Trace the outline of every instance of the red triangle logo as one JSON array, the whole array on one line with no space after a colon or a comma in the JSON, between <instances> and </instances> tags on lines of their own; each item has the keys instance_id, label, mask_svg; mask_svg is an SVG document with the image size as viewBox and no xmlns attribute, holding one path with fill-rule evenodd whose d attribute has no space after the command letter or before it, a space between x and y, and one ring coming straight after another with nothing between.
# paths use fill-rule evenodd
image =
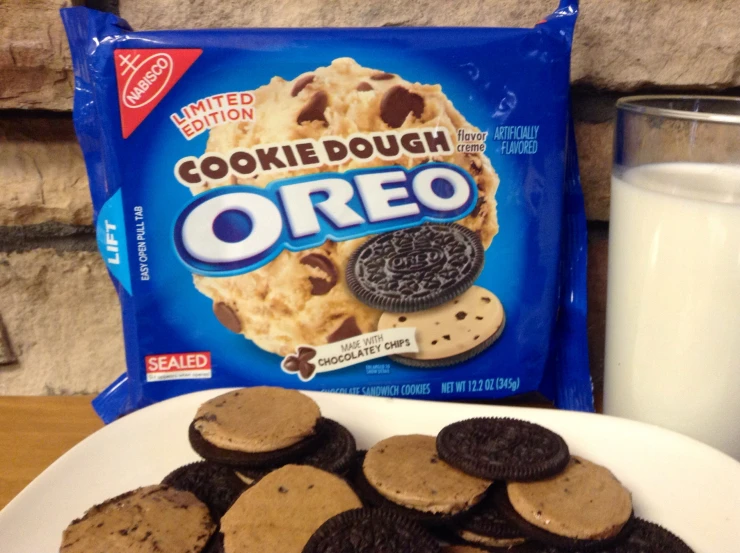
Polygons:
<instances>
[{"instance_id":1,"label":"red triangle logo","mask_svg":"<svg viewBox=\"0 0 740 553\"><path fill-rule=\"evenodd\" d=\"M123 139L128 138L166 95L202 53L202 49L115 49L114 53Z\"/></svg>"}]
</instances>

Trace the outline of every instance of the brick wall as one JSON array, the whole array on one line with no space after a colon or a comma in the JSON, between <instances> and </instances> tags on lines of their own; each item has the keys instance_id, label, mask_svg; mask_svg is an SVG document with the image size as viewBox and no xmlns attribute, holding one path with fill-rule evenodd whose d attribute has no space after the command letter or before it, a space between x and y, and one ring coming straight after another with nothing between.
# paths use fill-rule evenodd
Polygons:
<instances>
[{"instance_id":1,"label":"brick wall","mask_svg":"<svg viewBox=\"0 0 740 553\"><path fill-rule=\"evenodd\" d=\"M0 0L0 394L66 394L98 391L124 369L118 302L95 248L86 175L71 123L72 80L70 58L57 9L71 3L61 0ZM576 128L589 224L589 330L593 373L598 386L602 370L609 200L609 175L615 99L626 93L668 91L739 94L740 83L740 3L724 0L653 2L645 0L582 0L573 56L572 79ZM223 0L211 3L205 0L119 0L120 13L136 29L191 27L465 25L530 26L554 7L556 0L429 0L423 3L406 0Z\"/></svg>"}]
</instances>

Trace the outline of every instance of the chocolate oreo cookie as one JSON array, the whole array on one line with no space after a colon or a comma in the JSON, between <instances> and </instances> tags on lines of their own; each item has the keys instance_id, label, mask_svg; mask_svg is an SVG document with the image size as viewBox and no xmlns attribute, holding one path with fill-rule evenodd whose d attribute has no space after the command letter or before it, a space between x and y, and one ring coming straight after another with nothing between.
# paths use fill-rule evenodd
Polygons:
<instances>
[{"instance_id":1,"label":"chocolate oreo cookie","mask_svg":"<svg viewBox=\"0 0 740 553\"><path fill-rule=\"evenodd\" d=\"M386 510L362 508L348 511L335 516L324 523L313 535L303 549L303 553L363 553L371 551L389 551L401 553L436 553L440 551L439 543L420 526L408 519Z\"/></svg>"},{"instance_id":2,"label":"chocolate oreo cookie","mask_svg":"<svg viewBox=\"0 0 740 553\"><path fill-rule=\"evenodd\" d=\"M492 496L488 495L478 506L474 507L469 516L458 521L450 528L464 541L479 546L486 546L511 547L521 544L524 540L522 533L519 528L510 522L499 510Z\"/></svg>"},{"instance_id":3,"label":"chocolate oreo cookie","mask_svg":"<svg viewBox=\"0 0 740 553\"><path fill-rule=\"evenodd\" d=\"M219 520L247 486L230 468L206 461L201 461L182 466L170 473L162 480L162 484L172 487L179 490L191 492L208 507L214 520Z\"/></svg>"},{"instance_id":4,"label":"chocolate oreo cookie","mask_svg":"<svg viewBox=\"0 0 740 553\"><path fill-rule=\"evenodd\" d=\"M441 305L453 299L469 288L480 274L484 261L484 250L480 238L471 230L456 224L425 224L418 227L409 228L379 235L367 241L356 250L350 258L346 270L346 281L351 292L358 300L373 308L394 313L406 313L424 310Z\"/></svg>"},{"instance_id":5,"label":"chocolate oreo cookie","mask_svg":"<svg viewBox=\"0 0 740 553\"><path fill-rule=\"evenodd\" d=\"M659 525L640 519L635 519L632 525L631 531L622 542L615 545L613 549L607 550L616 553L660 553L664 552L677 553L695 553L688 545L675 535Z\"/></svg>"},{"instance_id":6,"label":"chocolate oreo cookie","mask_svg":"<svg viewBox=\"0 0 740 553\"><path fill-rule=\"evenodd\" d=\"M610 549L611 544L617 544L628 538L633 529L635 519L632 515L619 533L612 537L601 539L578 539L556 534L534 525L524 519L516 512L509 499L505 483L499 482L492 487L492 498L499 512L503 516L519 529L523 535L536 541L554 547L553 553L558 553L562 550L569 551L604 553L615 553L619 550ZM642 553L644 550L636 549L637 550L627 550ZM658 549L656 553L662 551ZM648 548L647 552L652 551Z\"/></svg>"},{"instance_id":7,"label":"chocolate oreo cookie","mask_svg":"<svg viewBox=\"0 0 740 553\"><path fill-rule=\"evenodd\" d=\"M294 462L298 464L309 465L333 473L341 475L348 473L357 452L355 439L348 429L334 420L324 418L319 422L320 443L314 451Z\"/></svg>"},{"instance_id":8,"label":"chocolate oreo cookie","mask_svg":"<svg viewBox=\"0 0 740 553\"><path fill-rule=\"evenodd\" d=\"M189 426L188 435L190 443L193 449L206 460L231 467L260 468L273 467L292 462L314 451L320 444L320 436L324 419L319 419L316 428L316 433L293 445L272 451L260 452L246 452L220 448L207 441L195 427L195 421Z\"/></svg>"},{"instance_id":9,"label":"chocolate oreo cookie","mask_svg":"<svg viewBox=\"0 0 740 553\"><path fill-rule=\"evenodd\" d=\"M557 434L537 424L510 418L475 418L454 423L443 428L437 436L437 449L440 457L449 464L463 471L476 476L493 480L528 481L541 479L558 473L564 469L570 458L568 447L564 440Z\"/></svg>"}]
</instances>

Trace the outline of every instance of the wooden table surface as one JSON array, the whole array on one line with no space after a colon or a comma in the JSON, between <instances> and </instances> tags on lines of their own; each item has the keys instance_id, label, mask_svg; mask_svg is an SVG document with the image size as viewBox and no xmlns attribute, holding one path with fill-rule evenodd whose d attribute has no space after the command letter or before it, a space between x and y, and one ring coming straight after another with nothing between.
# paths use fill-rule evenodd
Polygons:
<instances>
[{"instance_id":1,"label":"wooden table surface","mask_svg":"<svg viewBox=\"0 0 740 553\"><path fill-rule=\"evenodd\" d=\"M59 457L83 439L102 427L102 423L91 406L92 395L82 396L0 397L0 510L29 483ZM534 407L548 407L541 402L526 401L518 405ZM600 398L597 394L596 403L600 412Z\"/></svg>"},{"instance_id":2,"label":"wooden table surface","mask_svg":"<svg viewBox=\"0 0 740 553\"><path fill-rule=\"evenodd\" d=\"M30 482L66 451L86 437L103 426L91 406L92 396L49 396L45 397L0 397L0 510Z\"/></svg>"}]
</instances>

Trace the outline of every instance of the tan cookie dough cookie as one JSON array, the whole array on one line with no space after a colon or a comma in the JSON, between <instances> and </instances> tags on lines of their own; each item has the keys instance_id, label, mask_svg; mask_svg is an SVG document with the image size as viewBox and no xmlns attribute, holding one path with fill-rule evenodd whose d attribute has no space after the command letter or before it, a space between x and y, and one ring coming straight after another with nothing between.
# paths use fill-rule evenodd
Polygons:
<instances>
[{"instance_id":1,"label":"tan cookie dough cookie","mask_svg":"<svg viewBox=\"0 0 740 553\"><path fill-rule=\"evenodd\" d=\"M354 133L430 127L447 129L455 149L458 129L479 133L455 108L438 85L427 85L405 81L399 76L360 66L351 58L339 58L331 64L287 81L277 76L255 91L256 121L225 124L210 130L207 151L225 154L235 148L325 136L347 137ZM284 252L264 267L242 275L218 278L195 275L194 280L198 290L213 300L217 318L230 330L242 334L262 349L284 356L294 351L298 345L319 345L376 330L380 312L362 304L351 295L344 280L346 264L351 254L366 238L338 243L328 241L320 247L300 252ZM469 172L477 184L479 200L472 213L458 222L479 234L484 246L488 247L498 230L495 195L499 180L486 155L457 153L450 155L437 155L429 159L404 156L393 160L350 161L341 165L324 166L219 182L206 182L190 188L194 194L220 186L243 184L264 187L276 179L326 171L341 172L356 168L389 165L400 165L409 168L427 161L442 161L456 164Z\"/></svg>"},{"instance_id":2,"label":"tan cookie dough cookie","mask_svg":"<svg viewBox=\"0 0 740 553\"><path fill-rule=\"evenodd\" d=\"M221 520L221 530L224 535L224 553L300 553L311 536L325 521L342 512L361 507L361 502L346 482L339 477L309 466L288 465L270 473L241 495Z\"/></svg>"},{"instance_id":3,"label":"tan cookie dough cookie","mask_svg":"<svg viewBox=\"0 0 740 553\"><path fill-rule=\"evenodd\" d=\"M194 426L204 439L215 446L224 449L249 453L268 452L290 447L315 434L316 425L321 415L318 405L311 398L297 391L273 387L262 386L237 390L216 397L206 402L199 407L194 420Z\"/></svg>"},{"instance_id":4,"label":"tan cookie dough cookie","mask_svg":"<svg viewBox=\"0 0 740 553\"><path fill-rule=\"evenodd\" d=\"M608 469L579 457L573 456L563 472L546 480L531 482L513 482L506 484L510 502L519 515L531 524L555 534L575 539L606 539L616 536L629 519L632 512L631 494L614 476Z\"/></svg>"},{"instance_id":5,"label":"tan cookie dough cookie","mask_svg":"<svg viewBox=\"0 0 740 553\"><path fill-rule=\"evenodd\" d=\"M216 528L207 507L191 493L160 485L154 485L137 489L107 501L88 510L82 518L74 521L64 532L60 551L67 553L90 553L102 551L106 553L181 553L185 552L198 553L202 552Z\"/></svg>"},{"instance_id":6,"label":"tan cookie dough cookie","mask_svg":"<svg viewBox=\"0 0 740 553\"><path fill-rule=\"evenodd\" d=\"M421 435L405 435L392 437L379 442L368 451L363 462L363 473L368 482L383 496L396 504L426 512L435 513L455 514L476 505L481 499L492 482L468 475L452 467L440 459L436 452L436 437Z\"/></svg>"},{"instance_id":7,"label":"tan cookie dough cookie","mask_svg":"<svg viewBox=\"0 0 740 553\"><path fill-rule=\"evenodd\" d=\"M499 299L491 292L478 286L473 286L460 296L438 307L414 313L384 313L379 319L378 330L409 327L416 328L416 338L420 352L403 354L403 357L421 360L432 360L445 359L461 355L477 348L490 346L503 330L505 319L503 307Z\"/></svg>"}]
</instances>

